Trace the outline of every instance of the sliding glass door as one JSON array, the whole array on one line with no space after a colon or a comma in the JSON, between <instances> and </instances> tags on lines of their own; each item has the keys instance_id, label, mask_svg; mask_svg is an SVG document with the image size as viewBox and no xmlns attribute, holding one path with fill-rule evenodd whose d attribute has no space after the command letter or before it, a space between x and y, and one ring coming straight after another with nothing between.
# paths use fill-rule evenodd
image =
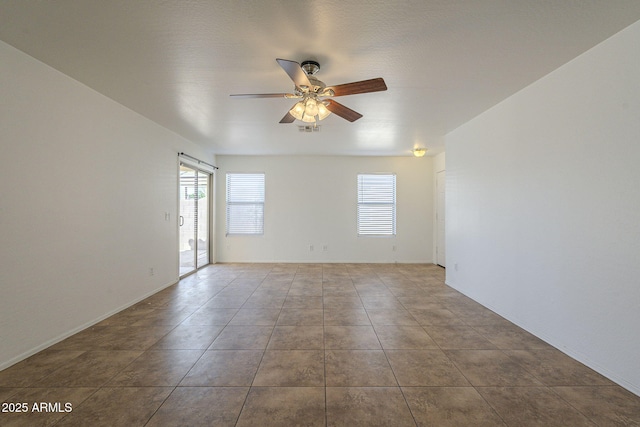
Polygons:
<instances>
[{"instance_id":1,"label":"sliding glass door","mask_svg":"<svg viewBox=\"0 0 640 427\"><path fill-rule=\"evenodd\" d=\"M210 199L211 174L181 163L180 168L180 196L179 239L180 273L181 277L189 274L201 267L210 263L209 209Z\"/></svg>"}]
</instances>

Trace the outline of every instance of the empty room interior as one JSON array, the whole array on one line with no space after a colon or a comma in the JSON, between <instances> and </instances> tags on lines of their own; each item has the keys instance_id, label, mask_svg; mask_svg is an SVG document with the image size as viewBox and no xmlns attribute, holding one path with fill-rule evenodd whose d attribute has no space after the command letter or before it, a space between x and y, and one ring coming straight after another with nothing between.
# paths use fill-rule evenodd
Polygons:
<instances>
[{"instance_id":1,"label":"empty room interior","mask_svg":"<svg viewBox=\"0 0 640 427\"><path fill-rule=\"evenodd\" d=\"M0 0L0 293L0 425L245 426L640 426L640 2L633 0L539 2L533 0L423 1L171 1Z\"/></svg>"}]
</instances>

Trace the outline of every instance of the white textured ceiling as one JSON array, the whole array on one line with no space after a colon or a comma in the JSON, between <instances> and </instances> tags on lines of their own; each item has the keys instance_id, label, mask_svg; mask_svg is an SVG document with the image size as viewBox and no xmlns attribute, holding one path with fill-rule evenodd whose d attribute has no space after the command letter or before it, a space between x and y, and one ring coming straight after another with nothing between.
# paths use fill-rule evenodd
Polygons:
<instances>
[{"instance_id":1,"label":"white textured ceiling","mask_svg":"<svg viewBox=\"0 0 640 427\"><path fill-rule=\"evenodd\" d=\"M442 150L442 136L627 26L640 19L639 0L320 0L312 1L110 0L0 0L0 39L188 139L221 154L409 155L412 148L425 145L433 154ZM320 133L299 133L297 124L278 124L294 101L285 99L230 99L232 93L290 92L294 85L274 59L316 60L322 65L317 77L329 86L383 76L389 91L341 97L335 99L365 116L352 124L334 115L321 122Z\"/></svg>"}]
</instances>

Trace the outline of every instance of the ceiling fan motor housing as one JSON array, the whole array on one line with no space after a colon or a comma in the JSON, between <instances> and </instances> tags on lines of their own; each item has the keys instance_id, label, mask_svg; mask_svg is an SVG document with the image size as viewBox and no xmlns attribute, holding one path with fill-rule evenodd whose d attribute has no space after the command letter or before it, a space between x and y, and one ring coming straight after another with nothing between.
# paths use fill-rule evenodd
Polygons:
<instances>
[{"instance_id":1,"label":"ceiling fan motor housing","mask_svg":"<svg viewBox=\"0 0 640 427\"><path fill-rule=\"evenodd\" d=\"M305 72L308 75L312 75L318 72L320 68L320 64L318 62L311 60L306 60L301 63L301 67Z\"/></svg>"}]
</instances>

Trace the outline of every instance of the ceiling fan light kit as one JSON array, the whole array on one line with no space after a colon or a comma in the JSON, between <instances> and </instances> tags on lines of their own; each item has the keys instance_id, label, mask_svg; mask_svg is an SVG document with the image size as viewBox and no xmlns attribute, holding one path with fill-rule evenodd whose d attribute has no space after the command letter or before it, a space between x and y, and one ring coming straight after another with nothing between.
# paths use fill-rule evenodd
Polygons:
<instances>
[{"instance_id":1,"label":"ceiling fan light kit","mask_svg":"<svg viewBox=\"0 0 640 427\"><path fill-rule=\"evenodd\" d=\"M300 99L287 113L280 121L280 123L291 123L296 120L308 123L315 123L326 118L332 113L351 122L358 120L362 115L331 99L320 99L348 95L374 92L388 90L383 78L378 78L328 87L314 76L320 69L320 63L310 60L304 61L300 64L294 61L282 59L275 59L295 84L293 93L249 94L235 94L230 96L241 98L266 98L283 97L289 99Z\"/></svg>"},{"instance_id":2,"label":"ceiling fan light kit","mask_svg":"<svg viewBox=\"0 0 640 427\"><path fill-rule=\"evenodd\" d=\"M317 96L306 96L303 100L296 103L289 113L298 120L309 123L314 123L319 120L322 120L331 114L324 102L318 100Z\"/></svg>"}]
</instances>

